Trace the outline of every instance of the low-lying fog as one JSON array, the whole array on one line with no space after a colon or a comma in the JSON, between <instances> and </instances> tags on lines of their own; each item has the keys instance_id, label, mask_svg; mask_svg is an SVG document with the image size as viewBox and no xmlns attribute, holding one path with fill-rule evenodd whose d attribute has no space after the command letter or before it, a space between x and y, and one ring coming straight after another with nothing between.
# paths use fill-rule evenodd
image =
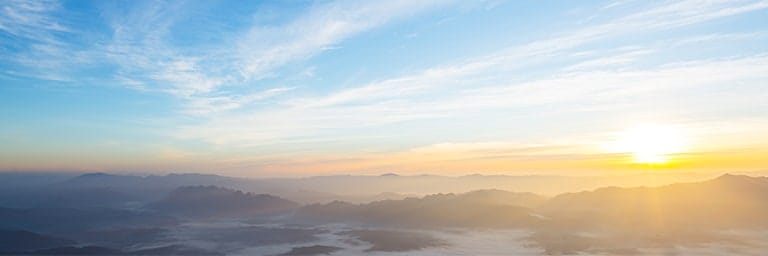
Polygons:
<instances>
[{"instance_id":1,"label":"low-lying fog","mask_svg":"<svg viewBox=\"0 0 768 256\"><path fill-rule=\"evenodd\" d=\"M694 243L679 245L665 245L666 241L659 240L655 246L641 247L631 243L622 243L621 237L600 238L600 234L588 234L561 236L554 236L543 238L535 232L527 229L473 229L463 228L441 229L402 229L376 228L343 224L336 224L312 226L264 224L253 224L234 222L210 222L206 223L187 223L174 230L166 232L165 242L148 243L138 246L147 248L181 244L211 252L219 252L229 255L401 255L437 256L446 255L648 255L762 255L768 247L768 231L723 231L722 235L729 238L718 242Z\"/></svg>"}]
</instances>

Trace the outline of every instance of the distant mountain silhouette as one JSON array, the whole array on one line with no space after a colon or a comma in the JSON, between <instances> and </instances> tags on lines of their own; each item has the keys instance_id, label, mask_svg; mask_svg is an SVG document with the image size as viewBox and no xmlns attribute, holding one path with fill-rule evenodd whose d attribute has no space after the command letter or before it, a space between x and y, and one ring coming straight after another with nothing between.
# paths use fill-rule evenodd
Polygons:
<instances>
[{"instance_id":1,"label":"distant mountain silhouette","mask_svg":"<svg viewBox=\"0 0 768 256\"><path fill-rule=\"evenodd\" d=\"M545 200L529 193L522 194L500 191L491 190L471 192L464 194L438 194L426 196L422 198L408 198L401 200L390 200L378 201L365 204L354 204L338 201L325 204L316 204L305 206L296 211L295 217L299 220L322 222L349 222L380 225L415 227L518 227L529 226L539 222L538 218L531 214L530 209L519 205L539 203ZM503 199L504 195L509 197Z\"/></svg>"},{"instance_id":2,"label":"distant mountain silhouette","mask_svg":"<svg viewBox=\"0 0 768 256\"><path fill-rule=\"evenodd\" d=\"M435 175L407 175L388 173L381 175L372 176L360 175L340 175L299 178L257 179L261 188L270 188L262 192L283 196L281 189L307 190L339 195L362 194L376 194L384 192L393 192L402 194L423 195L441 193L461 193L474 190L495 189L511 191L522 191L545 195L555 195L560 193L586 190L609 186L653 186L669 184L681 181L693 181L712 177L708 175L692 173L671 173L662 175L650 174L643 174L619 176L568 176L546 175L487 175L475 174L455 177Z\"/></svg>"},{"instance_id":3,"label":"distant mountain silhouette","mask_svg":"<svg viewBox=\"0 0 768 256\"><path fill-rule=\"evenodd\" d=\"M92 187L105 187L119 189L142 190L171 190L181 186L207 185L232 186L248 181L244 179L206 174L171 174L160 176L151 175L147 176L119 175L102 173L87 173L53 185L59 187L76 187L81 188Z\"/></svg>"},{"instance_id":4,"label":"distant mountain silhouette","mask_svg":"<svg viewBox=\"0 0 768 256\"><path fill-rule=\"evenodd\" d=\"M374 176L350 175L323 176L300 178L284 178L252 179L203 174L176 174L143 176L100 173L90 173L72 177L74 174L16 173L0 173L0 202L0 206L23 208L38 207L92 207L133 208L139 205L158 200L171 191L181 186L217 186L257 193L270 194L301 203L325 203L338 200L362 203L385 199L401 199L406 196L418 196L439 193L461 193L473 190L496 189L512 191L524 191L548 195L553 195L563 192L578 191L603 187L607 185L618 186L663 185L682 180L699 180L705 176L694 174L634 175L607 177L582 177L527 175L518 176L500 175L483 175L477 174L455 177L432 175L409 175L387 174ZM381 196L381 193L398 193L398 196Z\"/></svg>"},{"instance_id":5,"label":"distant mountain silhouette","mask_svg":"<svg viewBox=\"0 0 768 256\"><path fill-rule=\"evenodd\" d=\"M201 218L222 217L247 217L283 213L288 210L298 207L298 203L267 194L263 194L245 193L241 191L213 186L189 186L187 187L181 187L173 191L165 198L160 201L151 204L147 207L169 214L187 217Z\"/></svg>"}]
</instances>

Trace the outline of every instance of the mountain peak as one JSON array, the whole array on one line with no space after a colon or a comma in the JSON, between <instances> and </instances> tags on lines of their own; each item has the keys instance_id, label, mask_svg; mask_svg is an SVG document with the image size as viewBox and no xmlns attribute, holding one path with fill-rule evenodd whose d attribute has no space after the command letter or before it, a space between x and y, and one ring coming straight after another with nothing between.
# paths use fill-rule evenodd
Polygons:
<instances>
[{"instance_id":1,"label":"mountain peak","mask_svg":"<svg viewBox=\"0 0 768 256\"><path fill-rule=\"evenodd\" d=\"M758 176L754 176L742 175L726 173L712 180L712 181L721 183L730 184L734 184L740 186L747 184L768 184L768 177Z\"/></svg>"},{"instance_id":2,"label":"mountain peak","mask_svg":"<svg viewBox=\"0 0 768 256\"><path fill-rule=\"evenodd\" d=\"M729 173L724 173L726 174L723 174L714 179L714 180L723 181L730 181L749 180L754 179L755 177L744 175L733 174Z\"/></svg>"},{"instance_id":3,"label":"mountain peak","mask_svg":"<svg viewBox=\"0 0 768 256\"><path fill-rule=\"evenodd\" d=\"M96 178L111 177L116 175L109 174L102 172L97 172L93 173L88 173L80 175L74 178Z\"/></svg>"}]
</instances>

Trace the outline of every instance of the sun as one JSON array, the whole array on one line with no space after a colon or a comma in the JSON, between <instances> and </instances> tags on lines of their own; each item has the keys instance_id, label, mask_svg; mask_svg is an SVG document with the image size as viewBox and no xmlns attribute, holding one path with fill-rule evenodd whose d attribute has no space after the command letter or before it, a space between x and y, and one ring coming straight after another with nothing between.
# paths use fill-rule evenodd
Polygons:
<instances>
[{"instance_id":1,"label":"sun","mask_svg":"<svg viewBox=\"0 0 768 256\"><path fill-rule=\"evenodd\" d=\"M662 164L670 162L670 155L683 152L686 147L686 139L681 130L673 126L649 124L650 125L642 125L631 128L621 133L618 139L613 147L616 152L628 153L632 154L633 162L644 164Z\"/></svg>"}]
</instances>

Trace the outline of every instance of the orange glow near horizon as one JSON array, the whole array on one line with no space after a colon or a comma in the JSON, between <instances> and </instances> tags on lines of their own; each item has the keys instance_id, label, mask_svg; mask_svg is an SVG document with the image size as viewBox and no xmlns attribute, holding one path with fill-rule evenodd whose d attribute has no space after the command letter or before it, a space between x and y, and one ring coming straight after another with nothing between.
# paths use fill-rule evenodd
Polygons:
<instances>
[{"instance_id":1,"label":"orange glow near horizon","mask_svg":"<svg viewBox=\"0 0 768 256\"><path fill-rule=\"evenodd\" d=\"M56 152L35 153L17 152L11 157L0 156L0 171L23 171L56 170L111 172L182 173L195 172L247 177L292 177L343 174L367 174L396 173L405 175L434 174L440 175L497 174L595 175L654 171L675 172L746 172L753 171L766 172L765 167L768 163L768 139L764 134L719 128L714 132L696 127L665 123L626 126L622 129L595 131L587 136L577 137L571 141L554 139L550 143L542 142L532 143L509 141L439 143L390 151L372 152L325 151L266 156L258 153L226 152L214 153L184 152L169 154L166 150L150 151L140 153L128 152L121 153L99 152L82 150L64 155Z\"/></svg>"}]
</instances>

